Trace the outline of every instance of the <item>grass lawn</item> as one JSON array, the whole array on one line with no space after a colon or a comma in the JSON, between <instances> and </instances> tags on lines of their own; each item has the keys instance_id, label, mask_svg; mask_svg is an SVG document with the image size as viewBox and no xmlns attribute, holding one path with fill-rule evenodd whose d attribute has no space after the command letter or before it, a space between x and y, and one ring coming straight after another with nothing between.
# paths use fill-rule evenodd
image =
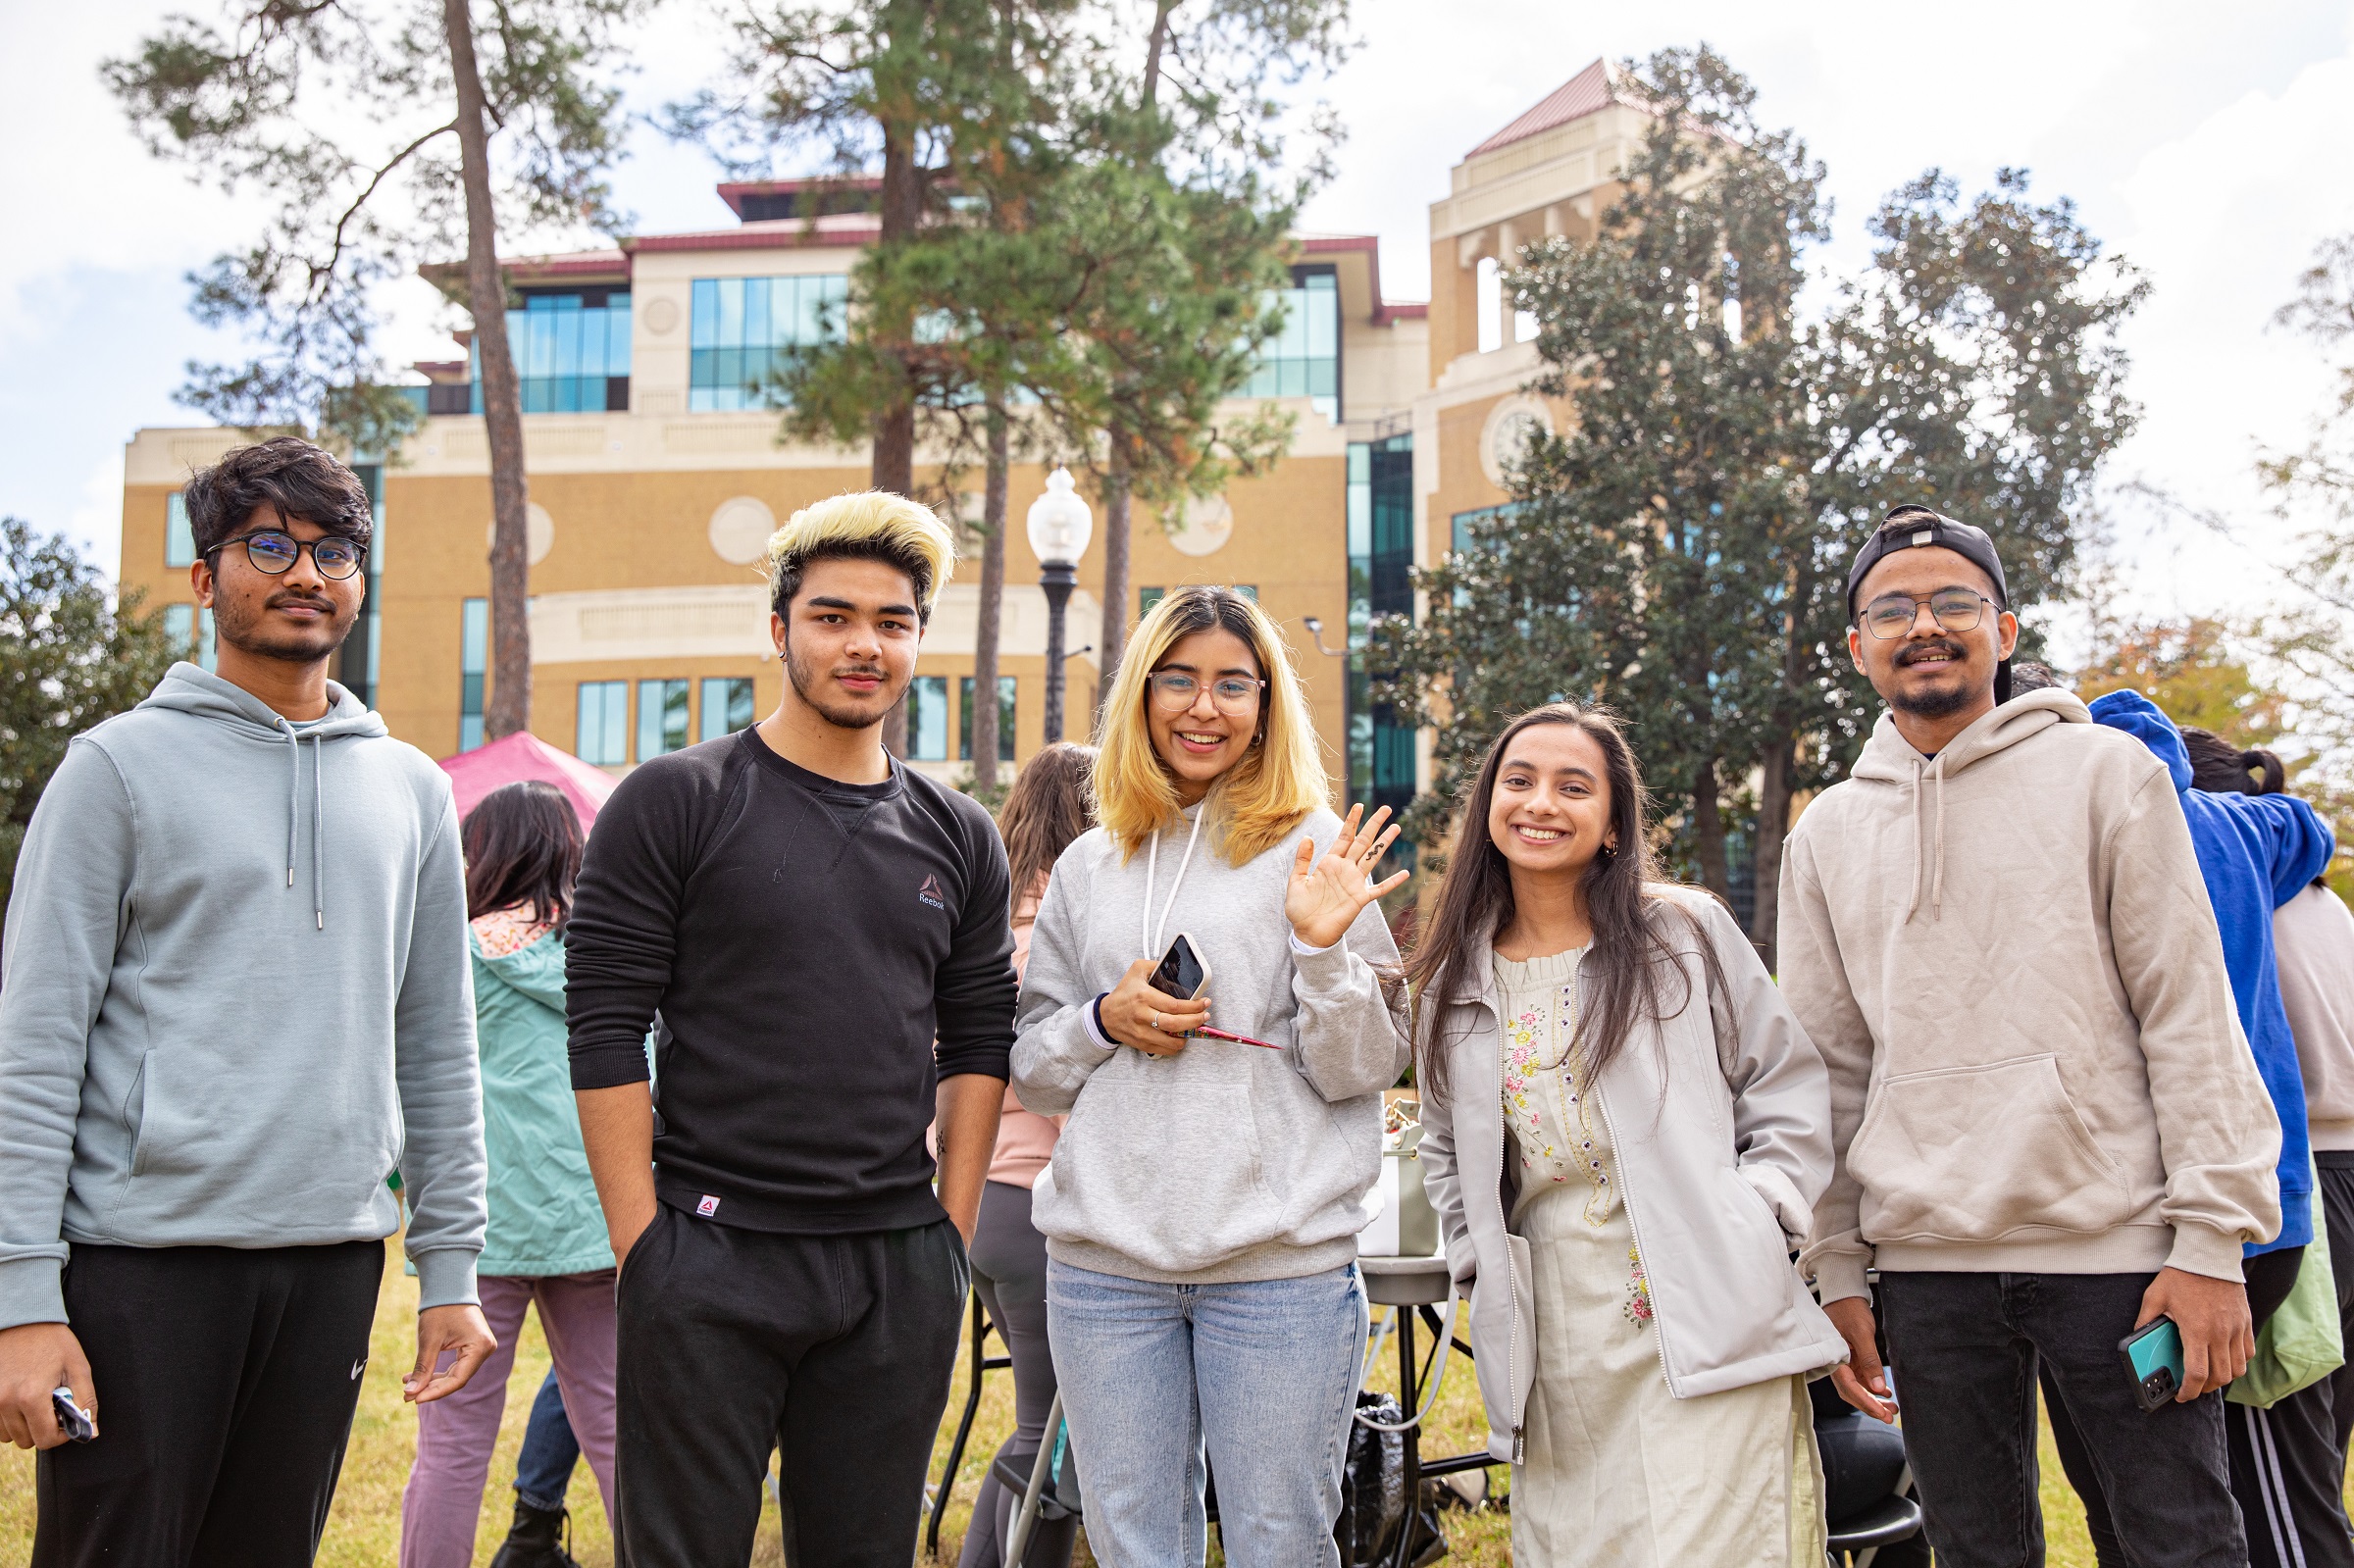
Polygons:
<instances>
[{"instance_id":1,"label":"grass lawn","mask_svg":"<svg viewBox=\"0 0 2354 1568\"><path fill-rule=\"evenodd\" d=\"M414 1418L400 1399L400 1377L414 1360L414 1283L401 1273L397 1249L388 1247L388 1264L358 1415L320 1561L331 1568L378 1568L397 1561L400 1497L414 1449ZM513 1467L530 1406L550 1362L536 1317L527 1322L509 1388L507 1409L478 1529L476 1563L487 1564L511 1518ZM943 1558L954 1563L983 1470L1013 1422L1010 1374L988 1378L981 1411L958 1477L942 1538ZM32 1455L0 1446L0 1565L24 1564L29 1557L34 1516ZM2043 1453L2043 1494L2052 1568L2094 1568L2080 1506L2062 1479L2047 1434ZM1459 1362L1450 1370L1423 1447L1433 1454L1467 1451L1485 1439L1473 1380ZM1509 1514L1492 1508L1473 1514L1450 1510L1442 1518L1452 1547L1447 1563L1501 1568L1510 1562ZM586 1568L611 1568L611 1539L594 1484L583 1465L576 1473L571 1494L575 1553ZM766 1504L751 1563L781 1568L783 1559L774 1507ZM954 1398L937 1443L933 1474L946 1456L965 1375L960 1352ZM1396 1351L1388 1347L1376 1386L1396 1391ZM1500 1467L1488 1472L1501 1490L1509 1473Z\"/></svg>"}]
</instances>

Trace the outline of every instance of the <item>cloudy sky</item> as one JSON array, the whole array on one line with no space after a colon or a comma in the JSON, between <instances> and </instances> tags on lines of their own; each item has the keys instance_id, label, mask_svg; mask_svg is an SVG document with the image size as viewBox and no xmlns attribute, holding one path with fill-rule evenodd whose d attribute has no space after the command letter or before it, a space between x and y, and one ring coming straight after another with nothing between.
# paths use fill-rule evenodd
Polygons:
<instances>
[{"instance_id":1,"label":"cloudy sky","mask_svg":"<svg viewBox=\"0 0 2354 1568\"><path fill-rule=\"evenodd\" d=\"M1464 151L1593 60L1708 40L1758 82L1764 119L1797 127L1828 166L1837 234L1822 264L1852 268L1866 252L1863 224L1883 191L1934 165L1975 189L2004 164L2030 168L2038 194L2073 196L2094 233L2147 272L2156 292L2127 333L2144 427L2114 464L2113 481L2140 481L2237 521L2236 544L2124 498L2113 505L2121 562L2143 608L2164 612L2258 608L2272 591L2288 526L2273 518L2248 474L2258 449L2296 443L2329 382L2311 346L2267 325L2322 236L2354 228L2354 8L2347 0L1986 0L1965 11L1838 3L1764 6L1727 0L1666 0L1637 8L1573 0L1358 0L1359 50L1327 90L1349 130L1338 178L1308 213L1309 228L1379 234L1385 289L1396 298L1427 296L1426 209ZM170 397L190 355L230 352L186 317L184 272L247 233L257 217L153 163L128 135L94 72L169 8L146 0L69 8L4 0L0 19L0 196L14 239L0 250L0 509L80 536L112 560L124 441L141 425L190 423ZM641 131L618 188L646 232L728 222L702 158ZM674 0L640 50L637 98L647 108L693 79L715 33L702 0ZM453 353L430 289L400 290L392 343L410 358Z\"/></svg>"}]
</instances>

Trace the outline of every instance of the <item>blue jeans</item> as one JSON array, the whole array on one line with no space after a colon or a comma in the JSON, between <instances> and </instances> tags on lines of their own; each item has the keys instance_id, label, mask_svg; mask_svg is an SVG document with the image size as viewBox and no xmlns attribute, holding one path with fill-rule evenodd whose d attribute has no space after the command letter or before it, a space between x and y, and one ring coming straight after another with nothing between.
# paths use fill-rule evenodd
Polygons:
<instances>
[{"instance_id":1,"label":"blue jeans","mask_svg":"<svg viewBox=\"0 0 2354 1568\"><path fill-rule=\"evenodd\" d=\"M562 1508L581 1450L570 1426L555 1375L551 1368L533 1405L518 1460L515 1488L523 1503L546 1513Z\"/></svg>"},{"instance_id":2,"label":"blue jeans","mask_svg":"<svg viewBox=\"0 0 2354 1568\"><path fill-rule=\"evenodd\" d=\"M1333 1528L1341 1507L1343 1464L1367 1325L1366 1299L1355 1265L1300 1278L1209 1285L1167 1285L1105 1275L1052 1260L1047 1273L1049 1337L1073 1445L1087 1465L1086 1528L1092 1548L1107 1568L1202 1568L1205 1558L1204 1452L1215 1474L1224 1555L1235 1568L1339 1568Z\"/></svg>"}]
</instances>

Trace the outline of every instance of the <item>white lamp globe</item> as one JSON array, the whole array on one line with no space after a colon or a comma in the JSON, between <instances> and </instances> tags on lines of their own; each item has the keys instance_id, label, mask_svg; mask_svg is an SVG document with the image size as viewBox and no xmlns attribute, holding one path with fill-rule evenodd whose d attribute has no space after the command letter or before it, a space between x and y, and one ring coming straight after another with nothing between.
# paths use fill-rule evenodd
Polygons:
<instances>
[{"instance_id":1,"label":"white lamp globe","mask_svg":"<svg viewBox=\"0 0 2354 1568\"><path fill-rule=\"evenodd\" d=\"M1074 566L1084 553L1092 535L1092 511L1085 499L1076 492L1074 481L1067 468L1059 466L1048 477L1046 492L1033 503L1027 512L1027 535L1041 565Z\"/></svg>"}]
</instances>

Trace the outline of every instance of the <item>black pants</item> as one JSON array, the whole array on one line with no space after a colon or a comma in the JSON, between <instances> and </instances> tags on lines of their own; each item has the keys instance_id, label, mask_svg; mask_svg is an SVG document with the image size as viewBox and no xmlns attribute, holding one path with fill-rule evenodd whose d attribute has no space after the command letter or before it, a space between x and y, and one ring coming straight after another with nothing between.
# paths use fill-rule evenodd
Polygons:
<instances>
[{"instance_id":1,"label":"black pants","mask_svg":"<svg viewBox=\"0 0 2354 1568\"><path fill-rule=\"evenodd\" d=\"M2349 1363L2325 1380L2328 1388L2341 1481L2348 1453L2349 1438L2354 1436L2354 1150L2316 1150L2319 1181L2317 1202L2327 1230L2339 1309L2341 1332L2349 1353Z\"/></svg>"},{"instance_id":2,"label":"black pants","mask_svg":"<svg viewBox=\"0 0 2354 1568\"><path fill-rule=\"evenodd\" d=\"M2036 1398L2038 1367L2050 1367L2062 1404L2082 1434L2124 1544L2139 1568L2237 1568L2246 1561L2245 1536L2230 1489L2222 1398L2217 1393L2144 1414L2119 1361L2118 1344L2130 1333L2152 1275L1980 1274L1888 1272L1881 1276L1881 1297L1910 1458L1939 1568L2021 1568L2045 1560L2038 1484Z\"/></svg>"},{"instance_id":3,"label":"black pants","mask_svg":"<svg viewBox=\"0 0 2354 1568\"><path fill-rule=\"evenodd\" d=\"M2350 1539L2341 1495L2343 1465L2332 1435L2331 1391L2327 1380L2262 1410L2226 1402L2225 1414L2233 1492L2242 1512L2252 1568L2354 1568L2354 1539ZM2042 1374L2055 1443L2068 1479L2085 1504L2087 1528L2100 1568L2134 1568L2116 1533L2107 1498L2083 1441L2056 1391L2048 1367ZM2247 1259L2245 1270L2252 1324L2259 1333L2293 1289L2305 1250L2296 1246Z\"/></svg>"},{"instance_id":4,"label":"black pants","mask_svg":"<svg viewBox=\"0 0 2354 1568\"><path fill-rule=\"evenodd\" d=\"M64 1274L64 1297L72 1328L91 1365L101 1436L87 1444L65 1444L39 1455L33 1568L128 1564L148 1568L292 1568L313 1562L330 1508L361 1387L384 1260L382 1240L284 1248L75 1246Z\"/></svg>"},{"instance_id":5,"label":"black pants","mask_svg":"<svg viewBox=\"0 0 2354 1568\"><path fill-rule=\"evenodd\" d=\"M696 1218L665 1205L626 1258L618 1286L618 1558L625 1568L696 1568L747 1559L752 1548L769 1453L780 1452L786 1559L796 1568L906 1568L915 1551L927 1464L949 1385L969 1278L964 1248L950 1221L900 1231L807 1237L750 1231Z\"/></svg>"},{"instance_id":6,"label":"black pants","mask_svg":"<svg viewBox=\"0 0 2354 1568\"><path fill-rule=\"evenodd\" d=\"M1000 1568L1021 1495L998 1481L998 1466L1008 1464L1026 1479L1043 1444L1052 1437L1045 1428L1057 1386L1048 1336L1046 1297L1047 1253L1045 1239L1031 1222L1031 1189L991 1181L985 1188L972 1252L973 1284L1013 1363L1017 1426L998 1451L978 1493L957 1568ZM1063 1568L1071 1559L1080 1521L1075 1515L1049 1521L1041 1516L1023 1552L1023 1568Z\"/></svg>"}]
</instances>

